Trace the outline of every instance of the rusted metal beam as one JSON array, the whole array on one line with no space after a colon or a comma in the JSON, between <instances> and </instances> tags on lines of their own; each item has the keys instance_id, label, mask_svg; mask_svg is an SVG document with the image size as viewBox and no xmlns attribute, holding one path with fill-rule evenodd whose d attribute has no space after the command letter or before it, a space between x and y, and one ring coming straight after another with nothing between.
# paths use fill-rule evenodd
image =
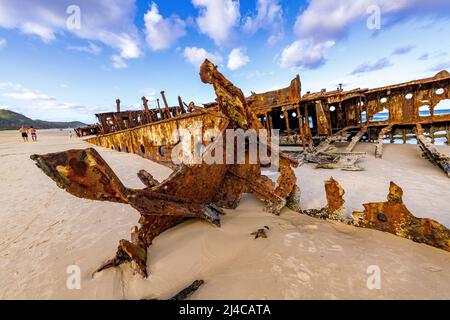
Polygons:
<instances>
[{"instance_id":1,"label":"rusted metal beam","mask_svg":"<svg viewBox=\"0 0 450 320\"><path fill-rule=\"evenodd\" d=\"M181 113L185 114L183 113L186 113L186 110L183 103L181 96L178 96L178 101L181 112Z\"/></svg>"},{"instance_id":2,"label":"rusted metal beam","mask_svg":"<svg viewBox=\"0 0 450 320\"><path fill-rule=\"evenodd\" d=\"M164 103L165 107L166 118L168 119L172 117L171 115L169 106L167 100L165 96L165 91L162 91L160 92Z\"/></svg>"},{"instance_id":3,"label":"rusted metal beam","mask_svg":"<svg viewBox=\"0 0 450 320\"><path fill-rule=\"evenodd\" d=\"M423 130L420 124L417 124L416 129L416 135L419 146L423 152L423 154L427 157L429 161L441 168L450 179L450 157L446 155L439 152L436 147L429 142L425 137L423 133Z\"/></svg>"},{"instance_id":4,"label":"rusted metal beam","mask_svg":"<svg viewBox=\"0 0 450 320\"><path fill-rule=\"evenodd\" d=\"M392 124L381 129L378 136L375 152L375 157L380 159L382 158L383 150L383 142L384 136L390 132L392 128Z\"/></svg>"},{"instance_id":5,"label":"rusted metal beam","mask_svg":"<svg viewBox=\"0 0 450 320\"><path fill-rule=\"evenodd\" d=\"M347 147L346 150L346 152L352 152L357 143L359 142L362 137L367 131L367 126L363 126Z\"/></svg>"}]
</instances>

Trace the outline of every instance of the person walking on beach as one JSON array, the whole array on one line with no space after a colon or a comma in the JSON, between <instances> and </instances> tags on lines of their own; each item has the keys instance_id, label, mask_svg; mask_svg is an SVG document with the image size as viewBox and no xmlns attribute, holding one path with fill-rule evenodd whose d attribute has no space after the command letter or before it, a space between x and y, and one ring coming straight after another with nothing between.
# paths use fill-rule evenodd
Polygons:
<instances>
[{"instance_id":1,"label":"person walking on beach","mask_svg":"<svg viewBox=\"0 0 450 320\"><path fill-rule=\"evenodd\" d=\"M36 142L37 141L37 137L36 130L32 125L29 130L31 134L32 141Z\"/></svg>"},{"instance_id":2,"label":"person walking on beach","mask_svg":"<svg viewBox=\"0 0 450 320\"><path fill-rule=\"evenodd\" d=\"M24 142L28 142L28 131L23 125L19 130L19 131L21 134L24 141Z\"/></svg>"}]
</instances>

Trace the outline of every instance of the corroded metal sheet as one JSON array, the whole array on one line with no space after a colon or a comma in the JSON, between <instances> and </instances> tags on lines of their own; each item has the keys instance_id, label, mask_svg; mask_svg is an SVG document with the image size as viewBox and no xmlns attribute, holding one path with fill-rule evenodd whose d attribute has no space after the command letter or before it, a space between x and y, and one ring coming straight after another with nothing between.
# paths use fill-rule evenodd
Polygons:
<instances>
[{"instance_id":1,"label":"corroded metal sheet","mask_svg":"<svg viewBox=\"0 0 450 320\"><path fill-rule=\"evenodd\" d=\"M434 220L426 218L416 218L406 207L403 202L403 191L396 183L391 182L386 202L371 203L363 204L365 210L362 212L353 212L354 219L352 223L354 226L376 229L382 231L391 233L420 243L424 243L450 252L450 230Z\"/></svg>"}]
</instances>

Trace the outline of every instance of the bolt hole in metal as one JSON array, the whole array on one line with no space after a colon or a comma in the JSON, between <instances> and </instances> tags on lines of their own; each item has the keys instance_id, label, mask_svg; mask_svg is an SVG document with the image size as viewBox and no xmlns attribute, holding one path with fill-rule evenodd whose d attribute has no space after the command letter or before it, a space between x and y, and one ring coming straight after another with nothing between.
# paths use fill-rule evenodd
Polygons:
<instances>
[{"instance_id":1,"label":"bolt hole in metal","mask_svg":"<svg viewBox=\"0 0 450 320\"><path fill-rule=\"evenodd\" d=\"M166 152L165 148L164 146L160 146L159 148L159 152L160 156L164 157Z\"/></svg>"},{"instance_id":2,"label":"bolt hole in metal","mask_svg":"<svg viewBox=\"0 0 450 320\"><path fill-rule=\"evenodd\" d=\"M145 148L143 144L141 144L140 147L141 152L144 154L145 154Z\"/></svg>"}]
</instances>

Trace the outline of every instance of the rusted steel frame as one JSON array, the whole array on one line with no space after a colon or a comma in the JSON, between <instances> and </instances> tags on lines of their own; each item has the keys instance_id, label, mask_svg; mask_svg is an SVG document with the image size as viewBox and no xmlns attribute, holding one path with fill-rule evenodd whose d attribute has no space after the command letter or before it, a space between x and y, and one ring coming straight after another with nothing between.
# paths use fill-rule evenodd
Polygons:
<instances>
[{"instance_id":1,"label":"rusted steel frame","mask_svg":"<svg viewBox=\"0 0 450 320\"><path fill-rule=\"evenodd\" d=\"M362 137L367 131L367 126L363 126L347 147L346 150L346 152L352 152L357 143L359 142Z\"/></svg>"},{"instance_id":2,"label":"rusted steel frame","mask_svg":"<svg viewBox=\"0 0 450 320\"><path fill-rule=\"evenodd\" d=\"M165 96L165 92L163 91L160 92L164 103L165 109L166 118L168 119L171 118L171 114L167 100Z\"/></svg>"},{"instance_id":3,"label":"rusted steel frame","mask_svg":"<svg viewBox=\"0 0 450 320\"><path fill-rule=\"evenodd\" d=\"M419 146L423 152L425 156L429 159L429 161L441 168L450 179L450 157L446 155L439 152L436 147L427 140L423 134L423 130L421 125L417 123L416 130L416 135Z\"/></svg>"},{"instance_id":4,"label":"rusted steel frame","mask_svg":"<svg viewBox=\"0 0 450 320\"><path fill-rule=\"evenodd\" d=\"M298 161L279 152L279 167L280 175L277 188L273 188L273 182L260 174L260 168L256 169L258 173L256 176L253 171L244 168L249 164L241 165L232 165L229 172L237 176L248 183L248 187L254 192L256 196L267 203L266 210L277 215L285 205L286 199L294 189L296 182L295 174L293 172L291 166L298 166ZM201 67L200 75L202 82L213 84L217 96L217 100L219 107L229 118L234 128L262 130L263 127L256 115L248 106L242 91L236 87L221 74L211 62L206 61ZM270 152L274 152L269 144L268 148ZM265 142L259 141L259 143L267 143Z\"/></svg>"},{"instance_id":5,"label":"rusted steel frame","mask_svg":"<svg viewBox=\"0 0 450 320\"><path fill-rule=\"evenodd\" d=\"M380 159L382 158L383 150L383 139L386 134L390 132L393 126L394 125L389 125L387 126L382 128L379 133L375 151L375 157Z\"/></svg>"},{"instance_id":6,"label":"rusted steel frame","mask_svg":"<svg viewBox=\"0 0 450 320\"><path fill-rule=\"evenodd\" d=\"M402 200L403 195L403 191L396 183L391 182L386 202L372 203L363 204L364 208L364 212L353 212L353 219L352 224L359 227L369 228L391 233L395 235L442 249L450 252L450 230L441 224L434 220L426 218L417 218L407 209Z\"/></svg>"}]
</instances>

